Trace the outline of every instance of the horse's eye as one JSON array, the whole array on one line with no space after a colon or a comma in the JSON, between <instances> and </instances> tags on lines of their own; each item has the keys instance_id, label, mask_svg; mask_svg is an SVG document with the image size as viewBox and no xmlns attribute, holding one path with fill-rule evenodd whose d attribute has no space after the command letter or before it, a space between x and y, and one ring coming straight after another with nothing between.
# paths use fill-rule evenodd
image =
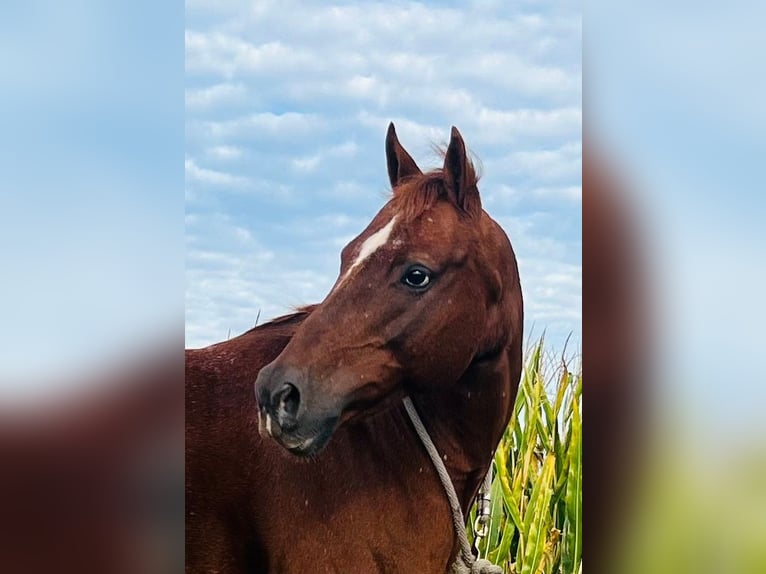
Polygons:
<instances>
[{"instance_id":1,"label":"horse's eye","mask_svg":"<svg viewBox=\"0 0 766 574\"><path fill-rule=\"evenodd\" d=\"M409 267L402 278L402 282L408 286L417 289L424 289L430 284L431 278L431 271L428 269L420 265L414 265Z\"/></svg>"}]
</instances>

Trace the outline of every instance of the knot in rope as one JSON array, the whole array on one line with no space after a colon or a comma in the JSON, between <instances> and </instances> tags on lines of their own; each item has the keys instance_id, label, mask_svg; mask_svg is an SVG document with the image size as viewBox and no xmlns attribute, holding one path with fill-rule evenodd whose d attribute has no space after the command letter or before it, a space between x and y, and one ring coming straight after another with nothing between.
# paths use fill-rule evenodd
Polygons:
<instances>
[{"instance_id":1,"label":"knot in rope","mask_svg":"<svg viewBox=\"0 0 766 574\"><path fill-rule=\"evenodd\" d=\"M503 574L502 568L493 564L487 560L479 558L480 559L473 558L472 564L467 564L464 560L462 556L459 556L453 564L450 574Z\"/></svg>"}]
</instances>

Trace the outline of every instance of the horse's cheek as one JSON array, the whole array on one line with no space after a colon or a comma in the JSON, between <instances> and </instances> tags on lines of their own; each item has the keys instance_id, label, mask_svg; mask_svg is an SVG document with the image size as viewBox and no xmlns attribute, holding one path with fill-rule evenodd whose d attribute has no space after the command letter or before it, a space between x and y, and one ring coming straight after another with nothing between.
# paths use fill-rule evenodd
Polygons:
<instances>
[{"instance_id":1,"label":"horse's cheek","mask_svg":"<svg viewBox=\"0 0 766 574\"><path fill-rule=\"evenodd\" d=\"M479 335L473 325L466 325L458 321L454 321L449 324L444 325L439 329L429 329L424 335L423 339L410 345L406 350L406 360L404 364L413 366L417 371L412 375L418 379L425 380L432 379L442 381L455 378L455 373L462 373L469 365L474 353L477 339Z\"/></svg>"}]
</instances>

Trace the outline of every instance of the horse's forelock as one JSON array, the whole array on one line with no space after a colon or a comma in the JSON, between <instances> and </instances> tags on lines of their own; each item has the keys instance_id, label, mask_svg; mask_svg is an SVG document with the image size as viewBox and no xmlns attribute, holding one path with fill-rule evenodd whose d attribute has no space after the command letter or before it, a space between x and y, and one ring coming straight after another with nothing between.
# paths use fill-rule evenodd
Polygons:
<instances>
[{"instance_id":1,"label":"horse's forelock","mask_svg":"<svg viewBox=\"0 0 766 574\"><path fill-rule=\"evenodd\" d=\"M446 189L442 173L440 169L407 180L394 189L392 203L395 211L402 220L409 221L413 220L432 207L442 198L446 198Z\"/></svg>"},{"instance_id":2,"label":"horse's forelock","mask_svg":"<svg viewBox=\"0 0 766 574\"><path fill-rule=\"evenodd\" d=\"M412 221L437 204L440 200L449 201L449 195L443 171L440 167L424 174L412 177L406 180L393 190L392 204L396 212L403 221ZM470 180L473 186L477 186L479 178L472 162L468 161L467 165ZM468 215L479 215L469 211Z\"/></svg>"}]
</instances>

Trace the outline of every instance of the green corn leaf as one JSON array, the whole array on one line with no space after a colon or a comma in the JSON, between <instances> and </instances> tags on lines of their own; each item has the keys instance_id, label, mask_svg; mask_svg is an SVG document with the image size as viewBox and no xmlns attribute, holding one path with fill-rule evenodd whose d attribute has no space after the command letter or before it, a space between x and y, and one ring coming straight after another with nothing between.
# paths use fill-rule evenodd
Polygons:
<instances>
[{"instance_id":1,"label":"green corn leaf","mask_svg":"<svg viewBox=\"0 0 766 574\"><path fill-rule=\"evenodd\" d=\"M572 401L571 440L568 453L569 467L565 498L566 511L564 553L562 561L565 574L576 573L581 560L582 546L582 422L578 402L574 400Z\"/></svg>"},{"instance_id":2,"label":"green corn leaf","mask_svg":"<svg viewBox=\"0 0 766 574\"><path fill-rule=\"evenodd\" d=\"M486 539L485 549L496 549L499 545L504 523L506 520L503 515L503 507L504 503L501 482L496 477L493 481L490 493L491 499L491 510L489 526L489 533Z\"/></svg>"},{"instance_id":3,"label":"green corn leaf","mask_svg":"<svg viewBox=\"0 0 766 574\"><path fill-rule=\"evenodd\" d=\"M542 471L535 484L525 516L524 523L524 549L521 562L521 574L536 574L543 559L550 521L549 508L550 499L552 494L552 483L554 467L554 455L547 455Z\"/></svg>"},{"instance_id":4,"label":"green corn leaf","mask_svg":"<svg viewBox=\"0 0 766 574\"><path fill-rule=\"evenodd\" d=\"M489 553L488 558L493 564L504 564L508 562L510 558L510 553L511 545L516 529L512 521L508 520L505 524L502 532L502 536L500 544L496 549Z\"/></svg>"},{"instance_id":5,"label":"green corn leaf","mask_svg":"<svg viewBox=\"0 0 766 574\"><path fill-rule=\"evenodd\" d=\"M571 373L563 366L561 375L559 378L559 382L554 403L554 410L557 416L560 414L567 391L572 388L571 381Z\"/></svg>"}]
</instances>

